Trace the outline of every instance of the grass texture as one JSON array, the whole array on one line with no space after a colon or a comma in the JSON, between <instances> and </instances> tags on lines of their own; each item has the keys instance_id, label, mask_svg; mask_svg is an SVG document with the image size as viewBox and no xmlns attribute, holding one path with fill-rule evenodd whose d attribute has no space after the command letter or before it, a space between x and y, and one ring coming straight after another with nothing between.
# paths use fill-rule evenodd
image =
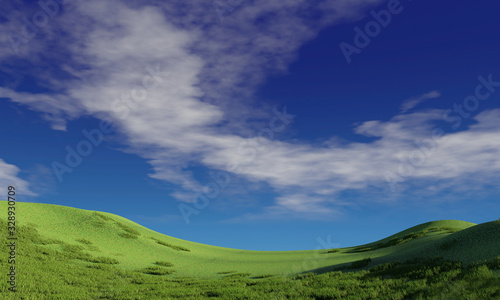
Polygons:
<instances>
[{"instance_id":1,"label":"grass texture","mask_svg":"<svg viewBox=\"0 0 500 300\"><path fill-rule=\"evenodd\" d=\"M413 227L382 240L356 247L302 251L250 251L211 246L178 239L158 233L117 215L54 205L18 202L16 206L18 237L18 294L24 299L93 299L101 298L116 299L200 299L214 297L230 299L337 299L335 295L356 299L358 294L348 292L351 288L362 285L372 286L376 298L384 299L384 288L389 296L399 291L397 284L405 286L403 296L386 299L403 299L409 295L413 297L442 297L440 290L449 289L444 295L452 295L457 290L474 295L479 289L491 296L500 293L498 281L500 262L500 220L477 225L467 222L450 220L430 222ZM0 285L0 299L13 299L6 285ZM438 276L448 279L446 286L439 283ZM6 202L0 201L0 210L7 211ZM0 257L1 266L6 265L6 254ZM423 293L417 285L426 283L427 287ZM344 281L355 285L342 288ZM6 230L1 230L0 237L6 238ZM473 277L483 278L475 282L469 280ZM6 221L2 219L0 225L5 229ZM296 286L293 290L287 290L290 285ZM433 266L441 266L436 271Z\"/></svg>"}]
</instances>

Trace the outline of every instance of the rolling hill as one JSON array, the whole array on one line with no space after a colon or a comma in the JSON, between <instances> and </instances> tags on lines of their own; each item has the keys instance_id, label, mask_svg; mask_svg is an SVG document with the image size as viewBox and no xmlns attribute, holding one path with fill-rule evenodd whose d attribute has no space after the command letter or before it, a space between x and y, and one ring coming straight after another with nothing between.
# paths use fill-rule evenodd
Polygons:
<instances>
[{"instance_id":1,"label":"rolling hill","mask_svg":"<svg viewBox=\"0 0 500 300\"><path fill-rule=\"evenodd\" d=\"M255 278L293 275L310 272L323 273L340 269L352 269L352 263L371 258L359 268L366 268L385 263L420 258L442 257L446 259L457 260L467 264L483 260L490 260L500 255L500 220L477 225L469 222L448 220L430 222L413 227L376 242L356 247L302 251L250 251L211 246L183 240L158 233L117 215L56 205L18 202L16 208L18 239L18 255L19 283L33 290L32 284L40 280L57 282L60 271L82 274L82 270L99 269L110 271L114 274L131 271L154 275L167 275L171 278L219 279L229 275L246 274ZM7 202L0 201L0 211L7 211ZM0 234L5 241L7 232L3 229ZM6 227L6 220L2 217L0 226ZM6 262L5 255L0 257L3 266ZM55 274L53 279L46 274Z\"/></svg>"}]
</instances>

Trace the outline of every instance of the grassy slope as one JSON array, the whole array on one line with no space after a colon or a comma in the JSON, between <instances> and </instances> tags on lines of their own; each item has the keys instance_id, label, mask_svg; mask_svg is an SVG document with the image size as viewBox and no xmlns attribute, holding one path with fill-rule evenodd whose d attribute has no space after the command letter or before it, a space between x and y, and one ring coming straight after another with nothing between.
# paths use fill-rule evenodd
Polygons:
<instances>
[{"instance_id":1,"label":"grassy slope","mask_svg":"<svg viewBox=\"0 0 500 300\"><path fill-rule=\"evenodd\" d=\"M174 265L175 273L171 276L188 276L204 278L217 278L222 276L217 272L232 271L249 273L255 276L262 274L287 274L311 271L323 272L328 271L337 266L369 257L373 260L372 264L398 260L404 260L422 256L441 256L466 262L491 259L500 254L500 222L496 221L478 225L460 221L439 221L426 223L409 229L380 241L365 246L373 245L427 229L443 227L460 231L451 234L444 231L429 232L424 236L399 245L358 253L349 253L354 248L343 248L339 252L327 254L325 250L317 251L248 251L211 246L178 239L155 232L126 219L109 213L101 213L62 206L19 202L17 206L17 224L35 227L43 238L59 240L69 244L83 246L85 252L95 256L103 256L118 260L116 267L128 270L135 270L147 267L154 267L154 261L167 261ZM60 251L65 251L60 244L51 243L42 246ZM186 251L159 244L158 241L190 250ZM6 211L6 202L0 201L0 211ZM88 265L92 263L75 260L74 263ZM82 239L90 241L90 245L77 241ZM124 234L132 237L123 237Z\"/></svg>"}]
</instances>

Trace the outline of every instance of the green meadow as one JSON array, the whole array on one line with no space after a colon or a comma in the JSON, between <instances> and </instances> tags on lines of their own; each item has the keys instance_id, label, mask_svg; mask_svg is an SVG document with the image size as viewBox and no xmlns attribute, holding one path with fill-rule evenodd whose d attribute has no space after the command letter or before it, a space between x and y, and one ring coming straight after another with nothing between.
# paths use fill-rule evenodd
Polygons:
<instances>
[{"instance_id":1,"label":"green meadow","mask_svg":"<svg viewBox=\"0 0 500 300\"><path fill-rule=\"evenodd\" d=\"M7 247L0 254L2 269L1 299L201 299L209 298L238 299L452 299L465 295L470 299L500 299L500 220L479 224L450 220L429 222L411 228L370 244L347 248L300 251L250 251L211 246L183 240L158 233L117 215L54 205L18 202L16 206L17 245L16 264L17 293L7 291ZM7 202L0 201L0 211L7 212ZM7 239L7 230L0 230L2 241ZM2 216L0 226L7 228L6 218Z\"/></svg>"}]
</instances>

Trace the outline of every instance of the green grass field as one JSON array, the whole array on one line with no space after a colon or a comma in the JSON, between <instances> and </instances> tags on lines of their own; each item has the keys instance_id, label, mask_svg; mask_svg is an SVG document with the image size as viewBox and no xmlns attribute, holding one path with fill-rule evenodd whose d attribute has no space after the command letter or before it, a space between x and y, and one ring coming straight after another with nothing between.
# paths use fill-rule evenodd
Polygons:
<instances>
[{"instance_id":1,"label":"green grass field","mask_svg":"<svg viewBox=\"0 0 500 300\"><path fill-rule=\"evenodd\" d=\"M379 241L357 247L303 251L249 251L211 246L178 239L155 232L117 215L54 205L17 202L16 207L18 238L17 270L18 296L25 299L94 299L98 297L112 299L165 299L161 291L169 290L168 298L210 298L210 290L216 296L229 299L279 299L289 297L300 299L336 299L309 297L304 291L319 284L323 288L328 288L328 279L334 274L347 274L342 279L357 282L375 272L387 271L388 266L394 267L394 263L430 260L437 257L458 263L451 270L461 270L452 278L461 278L458 274L470 274L470 266L481 269L473 263L484 262L482 266L490 269L479 271L488 274L488 280L496 280L498 276L496 265L500 251L500 220L478 225L461 221L435 221L416 226ZM293 288L298 296L285 296L283 288L291 284L295 286L300 283L298 288ZM6 284L2 284L0 291L3 299L12 299ZM418 282L408 279L409 266L397 270L404 275L408 282ZM7 250L0 258L1 266L7 266ZM7 212L7 203L0 200L0 211ZM1 218L2 229L7 226L5 218ZM7 234L3 229L1 235L4 241ZM272 290L273 298L264 286ZM425 276L439 276L431 272ZM380 270L374 269L381 265L385 266ZM7 274L7 269L3 268L1 272ZM336 285L343 280L335 280ZM488 295L494 295L495 289Z\"/></svg>"}]
</instances>

